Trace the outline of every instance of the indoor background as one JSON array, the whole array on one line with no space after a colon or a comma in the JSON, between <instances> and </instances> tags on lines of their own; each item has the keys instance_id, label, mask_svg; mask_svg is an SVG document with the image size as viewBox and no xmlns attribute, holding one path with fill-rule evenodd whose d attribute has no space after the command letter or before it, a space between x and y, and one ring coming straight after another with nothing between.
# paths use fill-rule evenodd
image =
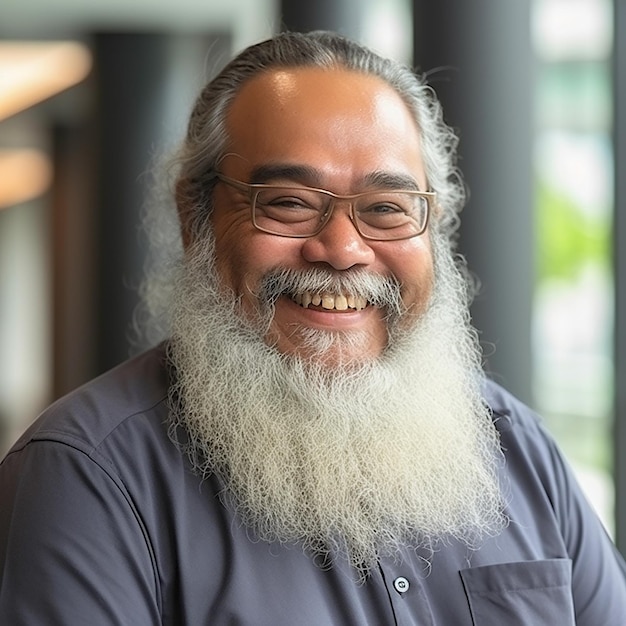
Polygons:
<instances>
[{"instance_id":1,"label":"indoor background","mask_svg":"<svg viewBox=\"0 0 626 626\"><path fill-rule=\"evenodd\" d=\"M626 334L622 326L626 293L626 261L618 244L626 235L626 2L622 0L438 0L327 0L315 2L255 0L109 0L105 3L77 0L4 0L0 6L0 453L49 402L144 348L133 331L138 286L150 255L139 225L154 158L173 149L182 136L190 106L199 89L237 50L283 29L329 28L347 34L426 73L443 102L448 121L461 135L461 164L470 192L458 245L482 285L472 311L484 348L487 371L541 414L561 445L611 534L626 551L626 452L626 372Z\"/></svg>"}]
</instances>

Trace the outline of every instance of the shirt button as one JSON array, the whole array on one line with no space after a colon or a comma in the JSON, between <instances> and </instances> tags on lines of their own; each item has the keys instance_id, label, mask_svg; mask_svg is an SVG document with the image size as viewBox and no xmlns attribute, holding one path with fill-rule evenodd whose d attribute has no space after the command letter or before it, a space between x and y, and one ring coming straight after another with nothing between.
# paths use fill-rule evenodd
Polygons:
<instances>
[{"instance_id":1,"label":"shirt button","mask_svg":"<svg viewBox=\"0 0 626 626\"><path fill-rule=\"evenodd\" d=\"M393 582L394 587L396 591L402 594L408 591L410 585L408 580L404 577L397 577Z\"/></svg>"}]
</instances>

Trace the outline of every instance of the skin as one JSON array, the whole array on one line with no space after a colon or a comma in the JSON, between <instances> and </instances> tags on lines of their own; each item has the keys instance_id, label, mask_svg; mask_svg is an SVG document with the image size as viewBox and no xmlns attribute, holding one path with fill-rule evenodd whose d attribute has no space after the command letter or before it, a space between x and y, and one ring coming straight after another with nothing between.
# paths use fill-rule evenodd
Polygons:
<instances>
[{"instance_id":1,"label":"skin","mask_svg":"<svg viewBox=\"0 0 626 626\"><path fill-rule=\"evenodd\" d=\"M394 90L379 78L340 69L297 68L270 71L254 78L244 85L232 104L227 119L230 140L226 156L219 166L223 174L241 181L318 187L343 195L358 193L372 188L366 177L377 171L410 178L421 191L427 188L418 129L407 107ZM430 298L433 276L433 262L428 234L401 241L379 242L362 239L350 221L348 203L338 203L329 224L318 235L304 239L282 237L257 231L251 221L247 194L221 183L216 186L213 219L218 270L224 281L240 298L244 316L252 314L258 305L255 291L263 275L278 266L305 270L315 266L329 268L337 272L359 269L397 278L401 283L404 303L410 312L417 315L424 310ZM284 296L276 303L276 314L266 340L284 353L307 355L300 334L302 328L309 327L329 331L356 331L367 335L366 347L359 349L359 354L341 355L343 359L367 360L378 357L387 346L388 334L383 311L371 306L361 310L327 311L317 307L305 309ZM297 172L252 179L259 168L277 165L295 167ZM325 357L330 363L340 357L332 354Z\"/></svg>"}]
</instances>

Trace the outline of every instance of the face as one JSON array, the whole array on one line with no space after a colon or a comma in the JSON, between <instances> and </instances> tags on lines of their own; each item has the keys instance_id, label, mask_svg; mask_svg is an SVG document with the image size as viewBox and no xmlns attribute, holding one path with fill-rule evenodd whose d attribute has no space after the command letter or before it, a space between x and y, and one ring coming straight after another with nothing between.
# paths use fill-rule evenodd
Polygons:
<instances>
[{"instance_id":1,"label":"face","mask_svg":"<svg viewBox=\"0 0 626 626\"><path fill-rule=\"evenodd\" d=\"M378 78L338 69L299 68L270 71L246 83L231 105L227 120L230 143L219 168L222 174L243 182L316 187L346 196L371 190L374 173L411 179L421 191L427 189L418 128L404 103L391 87ZM422 312L430 299L433 265L428 234L401 241L372 241L361 238L351 221L348 203L338 202L329 222L318 235L303 239L283 237L258 231L251 222L248 194L219 182L215 187L213 220L217 269L224 282L240 299L243 315L252 316L259 310L258 289L264 275L276 269L307 270L321 267L337 274L358 270L394 278L401 284L403 303L408 312L407 319ZM348 307L342 297L351 294L332 294L321 304L300 305L295 299L287 295L279 297L266 341L285 354L298 354L306 358L310 350L304 336L313 332L357 335L365 340L343 345L341 355L326 354L330 363L337 358L362 361L379 357L389 341L385 311L373 305Z\"/></svg>"}]
</instances>

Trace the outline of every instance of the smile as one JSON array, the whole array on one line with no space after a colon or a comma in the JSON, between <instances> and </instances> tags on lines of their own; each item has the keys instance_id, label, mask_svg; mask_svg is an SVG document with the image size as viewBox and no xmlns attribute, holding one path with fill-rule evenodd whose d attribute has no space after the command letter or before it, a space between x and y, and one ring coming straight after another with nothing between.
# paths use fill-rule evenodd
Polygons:
<instances>
[{"instance_id":1,"label":"smile","mask_svg":"<svg viewBox=\"0 0 626 626\"><path fill-rule=\"evenodd\" d=\"M350 309L358 311L364 309L367 305L367 300L363 297L350 295L321 293L313 293L306 291L304 292L291 295L291 299L296 303L304 308L311 306L320 306L326 310L333 310L344 311Z\"/></svg>"}]
</instances>

